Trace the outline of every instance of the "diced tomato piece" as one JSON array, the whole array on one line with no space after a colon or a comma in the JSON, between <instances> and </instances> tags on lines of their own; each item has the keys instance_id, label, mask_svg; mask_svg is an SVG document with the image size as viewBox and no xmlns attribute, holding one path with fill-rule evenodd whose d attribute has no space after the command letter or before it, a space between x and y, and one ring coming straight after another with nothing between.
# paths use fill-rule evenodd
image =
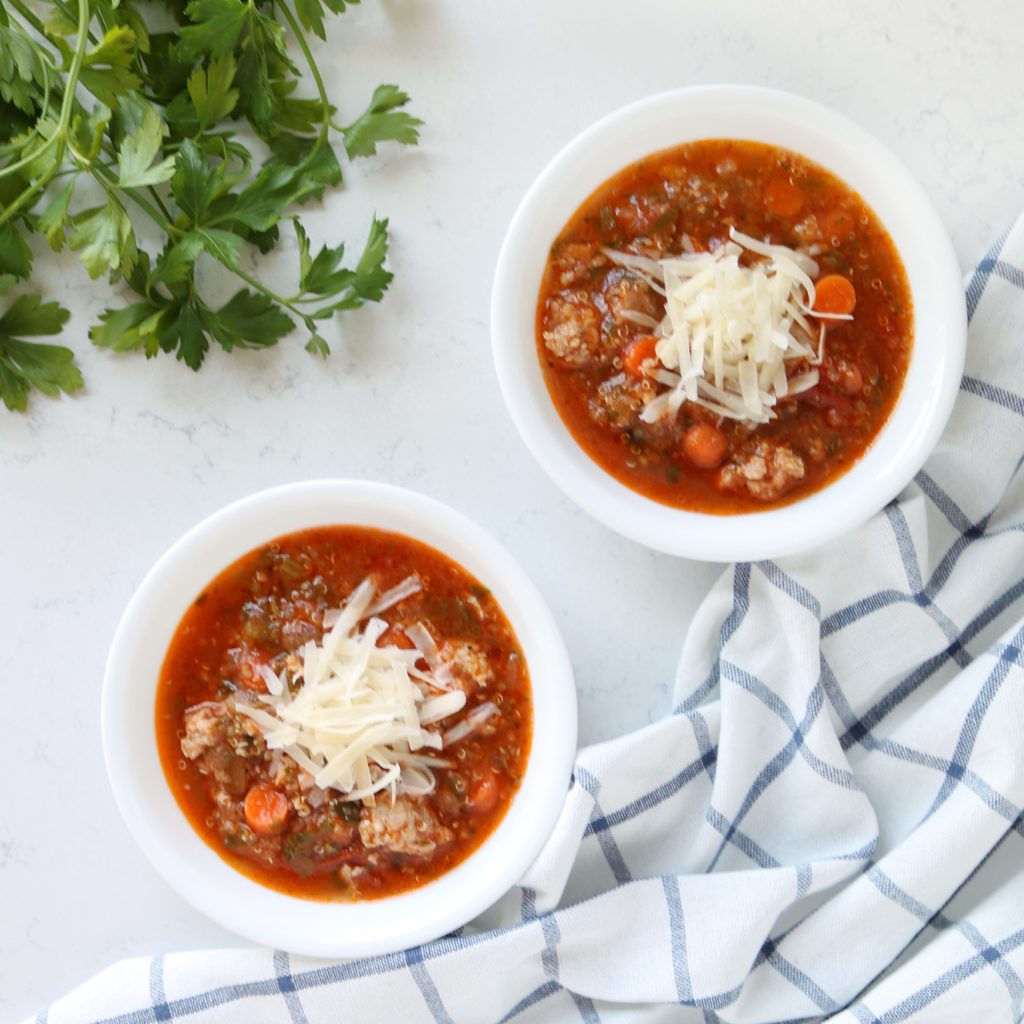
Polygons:
<instances>
[{"instance_id":1,"label":"diced tomato piece","mask_svg":"<svg viewBox=\"0 0 1024 1024\"><path fill-rule=\"evenodd\" d=\"M390 626L381 636L378 640L377 647L386 647L391 646L406 650L414 649L415 645L413 643L402 629L396 626Z\"/></svg>"},{"instance_id":2,"label":"diced tomato piece","mask_svg":"<svg viewBox=\"0 0 1024 1024\"><path fill-rule=\"evenodd\" d=\"M783 217L794 217L800 212L804 204L804 196L802 190L786 175L779 175L770 180L765 187L763 197L766 208L773 215Z\"/></svg>"},{"instance_id":3,"label":"diced tomato piece","mask_svg":"<svg viewBox=\"0 0 1024 1024\"><path fill-rule=\"evenodd\" d=\"M500 784L496 775L492 772L487 772L478 780L472 786L468 803L469 808L475 813L486 814L494 810L500 797Z\"/></svg>"}]
</instances>

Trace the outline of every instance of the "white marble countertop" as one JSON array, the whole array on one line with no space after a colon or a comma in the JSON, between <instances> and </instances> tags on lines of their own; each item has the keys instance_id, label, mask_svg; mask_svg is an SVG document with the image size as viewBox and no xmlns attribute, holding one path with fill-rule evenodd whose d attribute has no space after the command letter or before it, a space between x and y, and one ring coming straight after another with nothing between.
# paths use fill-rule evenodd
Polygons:
<instances>
[{"instance_id":1,"label":"white marble countertop","mask_svg":"<svg viewBox=\"0 0 1024 1024\"><path fill-rule=\"evenodd\" d=\"M671 87L724 80L780 87L826 102L866 126L902 158L932 197L967 268L1024 203L1024 130L1020 102L1024 15L1020 0L934 0L699 4L670 0L526 0L512 5L435 0L369 0L330 25L330 45L319 47L343 115L358 113L375 83L394 80L408 90L427 125L418 150L393 149L349 171L349 188L307 219L316 238L361 238L372 208L392 217L395 285L384 303L335 323L330 360L305 355L297 335L267 354L213 353L199 376L165 357L156 362L91 350L85 333L109 294L69 260L44 276L75 313L67 331L87 378L87 389L73 400L34 399L27 417L0 412L0 572L5 740L0 750L0 1020L19 1020L117 958L153 952L239 943L185 904L151 869L126 833L107 786L100 746L98 704L106 649L125 602L150 565L189 525L226 502L266 486L309 477L356 476L405 484L451 504L482 523L517 556L545 594L567 639L577 673L583 743L609 737L665 713L685 624L719 568L660 556L616 537L572 506L531 461L502 406L489 352L488 311L491 272L505 227L527 185L561 144L596 118L633 99Z\"/></svg>"}]
</instances>

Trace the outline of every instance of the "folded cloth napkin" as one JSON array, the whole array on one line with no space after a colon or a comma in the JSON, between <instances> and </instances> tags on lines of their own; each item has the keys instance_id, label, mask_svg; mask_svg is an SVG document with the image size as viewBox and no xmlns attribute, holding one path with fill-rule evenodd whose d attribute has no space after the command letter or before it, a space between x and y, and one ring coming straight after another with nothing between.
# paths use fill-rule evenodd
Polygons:
<instances>
[{"instance_id":1,"label":"folded cloth napkin","mask_svg":"<svg viewBox=\"0 0 1024 1024\"><path fill-rule=\"evenodd\" d=\"M558 828L527 876L484 920L421 948L362 961L331 963L257 950L186 953L121 962L58 1002L42 1017L50 1024L89 1021L457 1022L768 1022L826 1020L839 1024L954 1021L1019 1022L1024 1010L1024 478L1024 218L991 249L969 280L970 341L967 370L953 417L938 449L902 499L825 549L775 562L737 565L725 574L699 609L686 638L671 715L634 734L581 751Z\"/></svg>"}]
</instances>

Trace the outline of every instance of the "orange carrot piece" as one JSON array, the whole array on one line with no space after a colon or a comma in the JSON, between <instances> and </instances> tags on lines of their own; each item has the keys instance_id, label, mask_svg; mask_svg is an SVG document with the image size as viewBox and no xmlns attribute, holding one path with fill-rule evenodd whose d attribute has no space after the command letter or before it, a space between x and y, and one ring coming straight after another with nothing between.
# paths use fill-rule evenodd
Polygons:
<instances>
[{"instance_id":1,"label":"orange carrot piece","mask_svg":"<svg viewBox=\"0 0 1024 1024\"><path fill-rule=\"evenodd\" d=\"M815 298L814 311L829 314L851 314L856 306L856 291L850 280L841 275L833 274L820 279L815 286Z\"/></svg>"},{"instance_id":2,"label":"orange carrot piece","mask_svg":"<svg viewBox=\"0 0 1024 1024\"><path fill-rule=\"evenodd\" d=\"M279 790L268 785L256 784L248 791L244 803L244 812L247 824L259 836L267 837L280 834L286 826L291 813L291 805L289 799Z\"/></svg>"},{"instance_id":3,"label":"orange carrot piece","mask_svg":"<svg viewBox=\"0 0 1024 1024\"><path fill-rule=\"evenodd\" d=\"M652 360L657 360L655 348L657 340L654 336L646 335L634 340L625 350L622 358L624 370L635 378L644 378L644 364Z\"/></svg>"},{"instance_id":4,"label":"orange carrot piece","mask_svg":"<svg viewBox=\"0 0 1024 1024\"><path fill-rule=\"evenodd\" d=\"M700 422L690 427L683 437L683 449L687 457L699 468L709 469L717 467L725 458L728 452L728 442L724 433L717 427L709 423Z\"/></svg>"}]
</instances>

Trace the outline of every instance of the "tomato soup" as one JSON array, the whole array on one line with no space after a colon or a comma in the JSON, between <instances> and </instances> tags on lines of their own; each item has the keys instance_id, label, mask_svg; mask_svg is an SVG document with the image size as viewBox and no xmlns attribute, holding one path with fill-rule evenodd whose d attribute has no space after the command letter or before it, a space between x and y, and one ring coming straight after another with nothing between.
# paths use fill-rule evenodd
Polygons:
<instances>
[{"instance_id":1,"label":"tomato soup","mask_svg":"<svg viewBox=\"0 0 1024 1024\"><path fill-rule=\"evenodd\" d=\"M747 141L707 139L654 154L618 172L587 199L560 232L550 251L535 314L537 347L549 392L567 428L590 457L625 485L657 501L683 509L724 514L762 510L794 501L834 481L860 458L889 417L905 378L913 340L913 316L906 274L889 234L862 198L825 169L792 152ZM768 249L781 253L777 261L801 282L765 331L792 341L782 375L750 354L739 358L743 388L723 382L721 345L759 327L736 329L736 320L723 305L722 288L731 287L729 299L759 309L748 293L755 283L769 293L781 280L774 267L752 280ZM714 294L699 293L703 265L722 282ZM673 265L689 275L683 285L669 287ZM683 335L682 360L673 361ZM724 255L737 265L726 273Z\"/></svg>"},{"instance_id":2,"label":"tomato soup","mask_svg":"<svg viewBox=\"0 0 1024 1024\"><path fill-rule=\"evenodd\" d=\"M174 796L197 833L237 870L274 889L313 899L368 899L408 890L436 877L462 861L494 830L509 806L525 770L531 739L532 709L528 670L512 628L489 590L446 556L406 536L361 527L328 525L283 536L242 557L211 581L185 613L167 653L156 695L156 733L162 765Z\"/></svg>"}]
</instances>

